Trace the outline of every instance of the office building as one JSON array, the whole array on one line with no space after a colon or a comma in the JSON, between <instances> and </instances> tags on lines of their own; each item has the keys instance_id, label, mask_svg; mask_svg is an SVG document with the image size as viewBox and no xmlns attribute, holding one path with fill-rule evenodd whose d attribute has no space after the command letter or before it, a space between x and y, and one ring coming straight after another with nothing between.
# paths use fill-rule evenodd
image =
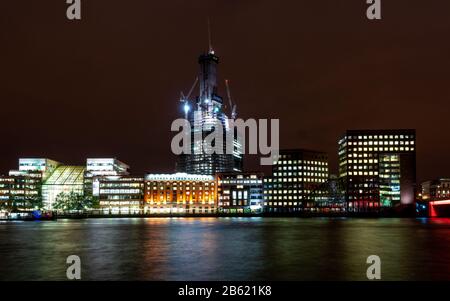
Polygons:
<instances>
[{"instance_id":1,"label":"office building","mask_svg":"<svg viewBox=\"0 0 450 301\"><path fill-rule=\"evenodd\" d=\"M95 196L99 195L98 187L99 189L99 178L103 177L114 176L124 176L129 175L129 171L130 167L126 164L114 158L88 158L86 161L86 169L84 177L84 195L88 197Z\"/></svg>"},{"instance_id":2,"label":"office building","mask_svg":"<svg viewBox=\"0 0 450 301\"><path fill-rule=\"evenodd\" d=\"M261 213L263 209L263 174L258 172L247 172L243 173L223 173L217 175L217 188L219 212L228 213Z\"/></svg>"},{"instance_id":3,"label":"office building","mask_svg":"<svg viewBox=\"0 0 450 301\"><path fill-rule=\"evenodd\" d=\"M42 197L45 209L53 209L53 205L56 201L58 196L63 193L66 194L74 193L78 195L84 195L84 174L87 169L83 166L73 166L59 165L55 170L42 184Z\"/></svg>"},{"instance_id":4,"label":"office building","mask_svg":"<svg viewBox=\"0 0 450 301\"><path fill-rule=\"evenodd\" d=\"M177 173L173 174L147 174L145 177L145 194L144 213L189 213L194 214L211 213L215 213L217 208L216 199L217 191L216 182L213 176L207 175L191 175L184 173Z\"/></svg>"},{"instance_id":5,"label":"office building","mask_svg":"<svg viewBox=\"0 0 450 301\"><path fill-rule=\"evenodd\" d=\"M42 182L46 180L60 164L59 162L44 158L19 158L19 170L10 170L7 176L0 176L0 207L12 211L28 211L43 207L42 206Z\"/></svg>"},{"instance_id":6,"label":"office building","mask_svg":"<svg viewBox=\"0 0 450 301\"><path fill-rule=\"evenodd\" d=\"M325 182L319 185L316 189L311 192L311 198L314 202L314 206L310 210L319 213L345 213L347 208L346 197L346 193L345 184L341 178L339 178L335 175L330 175L329 179Z\"/></svg>"},{"instance_id":7,"label":"office building","mask_svg":"<svg viewBox=\"0 0 450 301\"><path fill-rule=\"evenodd\" d=\"M265 211L276 213L290 213L310 210L314 205L314 200L311 196L311 192L317 189L318 186L326 182L329 176L328 157L326 153L316 151L297 149L291 150L280 150L278 160L274 160L274 164L272 168L272 175L264 178L264 203Z\"/></svg>"},{"instance_id":8,"label":"office building","mask_svg":"<svg viewBox=\"0 0 450 301\"><path fill-rule=\"evenodd\" d=\"M136 214L143 213L144 203L144 177L126 176L104 176L102 177L97 177L96 185L98 185L98 193L94 194L99 197L99 203L102 213L107 214Z\"/></svg>"},{"instance_id":9,"label":"office building","mask_svg":"<svg viewBox=\"0 0 450 301\"><path fill-rule=\"evenodd\" d=\"M347 205L350 212L366 212L377 211L381 208L389 208L401 205L413 205L415 198L416 164L415 130L348 130L339 141L339 173L345 184Z\"/></svg>"}]
</instances>

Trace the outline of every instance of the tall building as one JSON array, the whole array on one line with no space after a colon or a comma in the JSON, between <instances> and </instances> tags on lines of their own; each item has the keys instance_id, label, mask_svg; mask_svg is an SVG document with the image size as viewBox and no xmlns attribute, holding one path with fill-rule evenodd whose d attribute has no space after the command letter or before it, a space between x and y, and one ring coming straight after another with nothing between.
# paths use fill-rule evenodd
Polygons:
<instances>
[{"instance_id":1,"label":"tall building","mask_svg":"<svg viewBox=\"0 0 450 301\"><path fill-rule=\"evenodd\" d=\"M350 212L366 212L377 211L382 207L394 207L398 205L413 205L415 198L416 166L416 139L415 130L348 130L339 141L339 173L345 184L347 205Z\"/></svg>"},{"instance_id":2,"label":"tall building","mask_svg":"<svg viewBox=\"0 0 450 301\"><path fill-rule=\"evenodd\" d=\"M183 173L176 173L174 174L147 174L145 177L145 200L144 209L145 213L215 213L217 209L216 199L217 191L216 181L213 176L205 175L194 175Z\"/></svg>"},{"instance_id":3,"label":"tall building","mask_svg":"<svg viewBox=\"0 0 450 301\"><path fill-rule=\"evenodd\" d=\"M265 211L278 213L289 212L298 212L306 210L314 206L314 199L310 194L317 189L322 184L326 182L329 176L328 159L327 154L322 152L298 149L292 150L280 150L278 159L272 167L272 176L264 177L264 190L265 202L264 200Z\"/></svg>"},{"instance_id":4,"label":"tall building","mask_svg":"<svg viewBox=\"0 0 450 301\"><path fill-rule=\"evenodd\" d=\"M217 175L217 190L219 211L225 213L261 213L263 209L263 174L259 172L247 172L243 173L225 173Z\"/></svg>"},{"instance_id":5,"label":"tall building","mask_svg":"<svg viewBox=\"0 0 450 301\"><path fill-rule=\"evenodd\" d=\"M237 172L242 170L242 146L237 138L237 131L233 128L229 128L228 117L223 109L225 109L222 97L218 93L218 85L217 68L219 59L211 48L208 53L204 54L199 57L200 72L198 79L199 85L199 96L194 100L189 99L190 95L182 96L183 107L185 115L185 119L188 120L191 127L190 145L189 146L190 154L185 154L179 155L176 168L178 172L191 174L210 175L214 175L221 172ZM202 143L206 137L212 133L214 128L218 128L219 123L223 130L222 141L214 141L213 149L221 149L222 153L214 152ZM233 154L227 154L227 135L233 135ZM235 119L235 107L231 103L231 97L229 100L230 104L231 118ZM201 137L202 141L195 141L195 136Z\"/></svg>"}]
</instances>

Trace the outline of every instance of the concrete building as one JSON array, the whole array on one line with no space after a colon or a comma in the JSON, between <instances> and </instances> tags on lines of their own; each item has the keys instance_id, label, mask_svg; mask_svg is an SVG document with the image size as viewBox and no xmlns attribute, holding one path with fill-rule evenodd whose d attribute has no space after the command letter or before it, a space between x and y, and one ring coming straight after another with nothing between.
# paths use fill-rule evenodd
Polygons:
<instances>
[{"instance_id":1,"label":"concrete building","mask_svg":"<svg viewBox=\"0 0 450 301\"><path fill-rule=\"evenodd\" d=\"M217 189L216 182L213 176L207 175L191 175L184 173L177 173L173 174L146 174L145 179L144 213L190 213L194 214L211 213L215 213L217 209Z\"/></svg>"}]
</instances>

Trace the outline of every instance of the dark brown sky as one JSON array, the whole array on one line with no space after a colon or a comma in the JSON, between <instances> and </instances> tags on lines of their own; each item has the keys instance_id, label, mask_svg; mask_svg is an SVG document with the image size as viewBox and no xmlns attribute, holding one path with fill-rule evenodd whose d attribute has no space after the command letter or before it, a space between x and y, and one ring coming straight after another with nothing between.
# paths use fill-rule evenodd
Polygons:
<instances>
[{"instance_id":1,"label":"dark brown sky","mask_svg":"<svg viewBox=\"0 0 450 301\"><path fill-rule=\"evenodd\" d=\"M337 166L337 141L343 130L366 128L417 128L419 181L438 176L450 176L450 120L450 2L446 0L413 1L409 0L382 0L383 21L367 21L365 0L218 0L214 1L178 0L151 1L82 0L82 21L70 22L65 17L65 0L0 1L0 145L1 149L0 174L16 167L18 156L48 157L70 164L82 164L87 156L114 156L130 164L134 172L172 172L174 165L170 149L170 123L182 114L178 101L179 92L188 90L198 70L197 57L207 46L206 17L211 16L214 48L221 59L220 76L231 80L232 92L239 106L238 110L242 118L279 118L281 125L281 146L324 150L330 154L333 168Z\"/></svg>"}]
</instances>

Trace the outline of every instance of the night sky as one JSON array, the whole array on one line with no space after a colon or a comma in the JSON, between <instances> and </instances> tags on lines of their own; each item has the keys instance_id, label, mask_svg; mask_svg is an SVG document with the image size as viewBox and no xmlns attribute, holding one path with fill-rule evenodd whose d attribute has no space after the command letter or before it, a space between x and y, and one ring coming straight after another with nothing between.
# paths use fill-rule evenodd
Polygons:
<instances>
[{"instance_id":1,"label":"night sky","mask_svg":"<svg viewBox=\"0 0 450 301\"><path fill-rule=\"evenodd\" d=\"M450 111L450 2L445 0L416 1L406 0L382 0L382 21L367 21L365 0L218 0L214 1L176 0L153 1L82 0L82 21L67 21L65 0L0 1L0 144L1 150L0 175L17 166L18 157L47 157L69 164L84 164L86 157L115 157L131 165L133 173L156 172L173 172L175 158L170 151L170 123L183 115L178 99L181 90L187 93L198 72L197 57L208 48L206 17L211 19L213 47L221 60L219 71L221 80L229 79L240 118L279 118L281 127L281 147L317 149L328 152L333 172L337 172L337 140L346 129L417 128L417 165L419 181L450 175L450 123L448 119ZM256 170L255 160L251 160L245 167ZM225 96L223 83L220 93Z\"/></svg>"}]
</instances>

